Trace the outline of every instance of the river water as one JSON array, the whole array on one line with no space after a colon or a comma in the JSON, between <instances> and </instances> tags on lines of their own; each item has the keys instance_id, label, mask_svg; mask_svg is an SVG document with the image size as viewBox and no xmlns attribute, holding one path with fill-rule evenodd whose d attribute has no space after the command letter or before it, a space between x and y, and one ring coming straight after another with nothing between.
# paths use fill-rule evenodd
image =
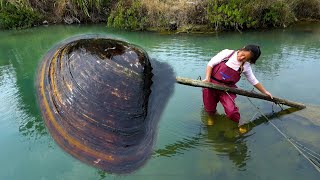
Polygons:
<instances>
[{"instance_id":1,"label":"river water","mask_svg":"<svg viewBox=\"0 0 320 180\"><path fill-rule=\"evenodd\" d=\"M162 179L304 179L319 179L320 174L312 164L259 113L266 114L268 119L276 125L283 133L317 153L320 153L320 126L310 124L308 119L296 117L285 118L271 115L282 110L279 107L268 102L240 96L236 99L243 121L255 121L246 134L240 134L237 125L225 118L222 106L218 105L218 115L213 118L213 125L208 125L208 116L203 111L201 89L177 84L160 119L152 157L144 166L129 174L121 175L107 173L82 163L65 152L56 144L48 132L40 115L36 100L34 81L38 64L47 51L58 43L70 37L83 34L100 34L130 42L144 48L152 59L169 64L173 69L176 75L196 79L204 76L206 64L213 55L224 49L237 49L248 43L260 44L263 54L252 68L258 80L275 96L307 104L320 105L319 67L320 63L320 23L298 25L285 29L239 33L233 32L214 34L164 34L148 32L129 32L110 29L105 26L57 26L39 27L23 30L0 31L0 170L0 179ZM252 91L252 86L243 77L237 86Z\"/></svg>"}]
</instances>

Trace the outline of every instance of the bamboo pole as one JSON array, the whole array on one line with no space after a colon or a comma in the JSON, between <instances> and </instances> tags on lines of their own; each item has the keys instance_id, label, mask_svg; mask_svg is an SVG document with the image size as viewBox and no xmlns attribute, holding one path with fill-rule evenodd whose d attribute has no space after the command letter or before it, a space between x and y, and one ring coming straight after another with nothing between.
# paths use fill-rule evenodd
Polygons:
<instances>
[{"instance_id":1,"label":"bamboo pole","mask_svg":"<svg viewBox=\"0 0 320 180\"><path fill-rule=\"evenodd\" d=\"M303 109L307 106L301 103L295 102L280 98L277 97L273 97L273 99L267 95L261 94L262 93L251 92L243 89L237 88L232 88L227 86L219 85L207 82L200 81L187 78L180 77L176 77L176 79L177 83L186 85L191 86L198 87L209 88L213 89L220 90L237 94L249 97L261 99L277 103L300 109Z\"/></svg>"}]
</instances>

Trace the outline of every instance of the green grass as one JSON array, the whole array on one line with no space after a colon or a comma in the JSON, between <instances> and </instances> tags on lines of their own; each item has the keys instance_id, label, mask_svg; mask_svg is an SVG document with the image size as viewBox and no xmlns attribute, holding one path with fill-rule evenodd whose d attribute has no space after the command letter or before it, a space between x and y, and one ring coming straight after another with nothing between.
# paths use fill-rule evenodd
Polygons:
<instances>
[{"instance_id":1,"label":"green grass","mask_svg":"<svg viewBox=\"0 0 320 180\"><path fill-rule=\"evenodd\" d=\"M71 18L79 20L82 23L92 23L107 22L109 26L124 29L138 30L155 29L168 29L171 22L177 23L178 27L178 31L186 27L208 26L211 29L219 31L224 30L236 30L241 31L249 29L281 27L286 27L300 19L320 19L320 0L271 0L267 1L263 0L208 0L198 1L182 0L178 1L170 0L91 0L12 0L0 0L0 27L8 29L13 28L25 28L38 24L40 20L47 20L51 22L63 23L65 18Z\"/></svg>"}]
</instances>

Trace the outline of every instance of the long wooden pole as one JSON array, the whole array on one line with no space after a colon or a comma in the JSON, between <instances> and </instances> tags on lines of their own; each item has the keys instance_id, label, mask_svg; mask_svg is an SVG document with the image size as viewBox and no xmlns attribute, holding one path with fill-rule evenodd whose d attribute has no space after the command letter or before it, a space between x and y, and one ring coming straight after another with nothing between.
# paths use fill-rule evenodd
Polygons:
<instances>
[{"instance_id":1,"label":"long wooden pole","mask_svg":"<svg viewBox=\"0 0 320 180\"><path fill-rule=\"evenodd\" d=\"M261 99L273 102L280 104L283 104L292 107L300 109L303 109L307 106L301 103L295 102L280 98L276 97L273 97L272 99L268 96L260 93L252 92L243 89L237 88L232 88L227 86L219 85L207 82L200 81L187 78L180 77L176 77L176 79L177 83L186 85L191 86L197 87L210 88L218 90L220 90L237 94L249 97Z\"/></svg>"}]
</instances>

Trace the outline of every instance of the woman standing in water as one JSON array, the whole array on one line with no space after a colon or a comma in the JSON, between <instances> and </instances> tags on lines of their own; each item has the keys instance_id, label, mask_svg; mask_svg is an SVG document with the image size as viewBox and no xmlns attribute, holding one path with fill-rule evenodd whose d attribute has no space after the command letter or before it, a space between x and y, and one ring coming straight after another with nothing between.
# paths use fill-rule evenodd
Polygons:
<instances>
[{"instance_id":1,"label":"woman standing in water","mask_svg":"<svg viewBox=\"0 0 320 180\"><path fill-rule=\"evenodd\" d=\"M263 86L256 78L253 73L251 68L251 64L255 64L261 53L259 46L255 45L248 45L236 51L227 49L223 50L213 57L209 62L206 69L206 77L203 81L212 83L216 84L225 85L231 87L237 87L236 84L240 79L242 72L249 82L262 93L267 95L272 98L272 94L266 90ZM214 114L216 110L217 103L220 101L223 107L228 118L237 123L242 124L240 121L240 115L239 110L235 103L236 94L231 93L227 93L223 91L215 90L207 88L203 88L203 100L205 111L209 114Z\"/></svg>"}]
</instances>

